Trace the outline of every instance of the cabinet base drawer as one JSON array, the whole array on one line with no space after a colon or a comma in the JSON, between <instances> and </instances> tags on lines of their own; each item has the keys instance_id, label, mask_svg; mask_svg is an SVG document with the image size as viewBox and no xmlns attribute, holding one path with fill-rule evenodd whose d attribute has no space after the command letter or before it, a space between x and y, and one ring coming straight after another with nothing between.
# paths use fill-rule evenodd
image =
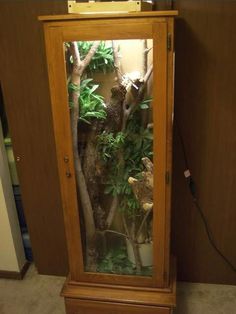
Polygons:
<instances>
[{"instance_id":1,"label":"cabinet base drawer","mask_svg":"<svg viewBox=\"0 0 236 314\"><path fill-rule=\"evenodd\" d=\"M77 299L69 298L65 298L65 305L67 314L172 314L174 309L166 307L161 307L140 305L136 305L107 302L91 301Z\"/></svg>"}]
</instances>

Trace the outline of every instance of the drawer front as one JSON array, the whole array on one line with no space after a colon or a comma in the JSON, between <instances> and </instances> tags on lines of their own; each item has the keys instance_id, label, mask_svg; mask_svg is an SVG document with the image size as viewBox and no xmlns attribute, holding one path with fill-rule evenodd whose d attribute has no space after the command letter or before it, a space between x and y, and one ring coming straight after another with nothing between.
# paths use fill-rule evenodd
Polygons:
<instances>
[{"instance_id":1,"label":"drawer front","mask_svg":"<svg viewBox=\"0 0 236 314\"><path fill-rule=\"evenodd\" d=\"M116 303L103 302L93 301L89 301L81 300L77 299L65 298L66 313L69 314L172 314L172 308L151 306L137 305L124 304Z\"/></svg>"}]
</instances>

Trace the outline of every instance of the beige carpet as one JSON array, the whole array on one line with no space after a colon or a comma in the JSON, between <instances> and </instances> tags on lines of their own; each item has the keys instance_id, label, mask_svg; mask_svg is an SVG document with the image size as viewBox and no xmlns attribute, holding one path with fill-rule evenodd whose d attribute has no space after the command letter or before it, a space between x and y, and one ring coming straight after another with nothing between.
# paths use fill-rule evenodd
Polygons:
<instances>
[{"instance_id":1,"label":"beige carpet","mask_svg":"<svg viewBox=\"0 0 236 314\"><path fill-rule=\"evenodd\" d=\"M205 284L185 283L177 283L177 307L174 313L177 314L236 314L236 286L222 285Z\"/></svg>"},{"instance_id":2,"label":"beige carpet","mask_svg":"<svg viewBox=\"0 0 236 314\"><path fill-rule=\"evenodd\" d=\"M59 295L63 284L66 278L52 276L38 275L37 271L33 265L31 265L24 279L21 281L16 280L0 279L0 314L65 314L63 297L62 299Z\"/></svg>"},{"instance_id":3,"label":"beige carpet","mask_svg":"<svg viewBox=\"0 0 236 314\"><path fill-rule=\"evenodd\" d=\"M0 279L0 314L65 314L63 299L59 296L61 288L64 282L65 278L49 276L38 275L34 266L32 264L23 281L10 280ZM178 304L175 314L236 314L236 286L212 285L201 284L179 283L178 286L177 300Z\"/></svg>"}]
</instances>

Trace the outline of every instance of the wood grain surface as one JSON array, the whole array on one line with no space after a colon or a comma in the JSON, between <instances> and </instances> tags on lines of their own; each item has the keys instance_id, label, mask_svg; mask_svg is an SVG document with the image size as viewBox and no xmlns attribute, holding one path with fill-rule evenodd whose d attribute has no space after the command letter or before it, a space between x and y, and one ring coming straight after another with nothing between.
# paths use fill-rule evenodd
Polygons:
<instances>
[{"instance_id":1,"label":"wood grain surface","mask_svg":"<svg viewBox=\"0 0 236 314\"><path fill-rule=\"evenodd\" d=\"M170 148L172 139L171 126L173 92L172 79L173 70L172 61L173 51L167 51L167 29L171 35L173 31L171 17L163 21L163 17L154 13L148 18L145 13L129 14L123 19L116 16L104 16L102 20L91 15L85 19L78 19L72 22L70 18L61 20L55 17L55 21L48 21L44 22L46 48L48 65L54 132L55 138L60 182L65 224L69 254L70 273L72 280L88 282L125 284L141 286L167 287L169 283L169 261L170 205L168 189L166 181L166 171L171 171L171 157L172 152ZM80 226L78 214L77 195L75 180L71 139L70 117L68 107L64 59L63 43L73 40L81 40L81 38L85 40L103 39L110 38L114 39L153 38L154 44L154 82L159 88L153 91L154 103L159 105L153 106L154 136L154 179L154 205L153 236L155 249L153 259L153 278L141 278L130 276L118 276L111 274L101 274L85 272L81 256L82 252L80 240ZM71 174L69 181L65 174L69 170ZM68 156L68 163L64 163L64 156ZM94 33L96 29L100 29L100 34Z\"/></svg>"},{"instance_id":2,"label":"wood grain surface","mask_svg":"<svg viewBox=\"0 0 236 314\"><path fill-rule=\"evenodd\" d=\"M185 141L191 169L197 183L200 202L206 214L216 241L221 249L236 264L235 240L236 202L235 184L236 170L236 125L235 121L236 111L235 101L236 97L235 81L236 71L235 57L236 53L235 35L236 25L236 2L223 0L213 1L177 0L174 8L179 10L180 17L176 24L176 81L175 108ZM40 25L36 17L40 15L63 14L67 12L66 1L36 1L0 0L0 36L1 40L0 61L0 78L12 136L15 154L21 156L21 161L18 166L26 217L29 227L36 265L41 274L66 274L68 266L63 223L54 145L51 122L47 76L43 38ZM236 284L236 278L234 274L209 245L202 223L189 195L183 176L183 157L178 136L175 131L174 150L173 206L173 226L172 234L173 248L178 257L178 275L180 280Z\"/></svg>"},{"instance_id":3,"label":"wood grain surface","mask_svg":"<svg viewBox=\"0 0 236 314\"><path fill-rule=\"evenodd\" d=\"M139 305L139 306L124 304L115 303L101 302L87 301L76 299L69 299L69 298L65 300L66 310L67 314L77 314L81 313L86 314L92 314L96 312L96 314L121 314L125 313L130 314L140 314L144 313L153 314L172 314L172 308L163 307L147 306Z\"/></svg>"},{"instance_id":4,"label":"wood grain surface","mask_svg":"<svg viewBox=\"0 0 236 314\"><path fill-rule=\"evenodd\" d=\"M66 1L13 1L0 1L0 36L1 40L0 63L0 78L13 144L15 156L19 156L20 160L17 165L25 214L31 239L35 264L40 274L50 274L65 275L68 270L67 253L59 188L58 176L56 168L55 147L53 136L49 97L48 83L43 36L43 27L36 17L39 15L56 13L61 14L66 13Z\"/></svg>"},{"instance_id":5,"label":"wood grain surface","mask_svg":"<svg viewBox=\"0 0 236 314\"><path fill-rule=\"evenodd\" d=\"M236 54L236 1L213 1L177 0L174 7L179 10L179 17L176 22L176 76L175 99L175 114L184 139L190 169L197 185L197 195L210 227L215 241L222 252L236 265L236 252L235 248L236 234L236 125L236 90L235 86L236 70L235 58ZM172 235L173 247L178 259L178 279L188 281L232 284L236 284L236 275L213 249L209 243L200 216L192 202L183 174L184 169L183 154L177 132L175 132L174 160L173 201L173 231Z\"/></svg>"}]
</instances>

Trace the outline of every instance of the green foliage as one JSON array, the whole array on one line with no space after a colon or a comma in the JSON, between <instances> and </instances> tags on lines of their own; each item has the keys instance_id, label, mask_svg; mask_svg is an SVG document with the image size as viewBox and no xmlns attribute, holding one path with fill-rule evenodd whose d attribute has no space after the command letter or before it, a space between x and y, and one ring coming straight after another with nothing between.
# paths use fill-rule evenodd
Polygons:
<instances>
[{"instance_id":1,"label":"green foliage","mask_svg":"<svg viewBox=\"0 0 236 314\"><path fill-rule=\"evenodd\" d=\"M152 102L152 98L149 98L144 100L140 103L139 108L142 109L149 109L150 103Z\"/></svg>"},{"instance_id":2,"label":"green foliage","mask_svg":"<svg viewBox=\"0 0 236 314\"><path fill-rule=\"evenodd\" d=\"M126 213L128 219L134 216L140 216L139 209L140 211L140 205L135 197L133 193L130 192L128 195L124 195L120 203L120 207L119 208L120 212L122 212ZM131 189L130 187L130 191L132 191Z\"/></svg>"},{"instance_id":3,"label":"green foliage","mask_svg":"<svg viewBox=\"0 0 236 314\"><path fill-rule=\"evenodd\" d=\"M101 259L99 263L98 261L97 272L104 273L111 273L123 275L136 275L136 270L134 266L129 260L127 256L127 251L126 247L122 246L117 248L110 249L103 259ZM152 276L152 267L142 267L140 276L141 275L146 276Z\"/></svg>"},{"instance_id":4,"label":"green foliage","mask_svg":"<svg viewBox=\"0 0 236 314\"><path fill-rule=\"evenodd\" d=\"M104 161L106 162L107 161L118 152L119 148L120 150L124 144L125 138L125 136L123 132L119 132L115 135L114 133L106 133L104 130L98 137L98 145L100 149L100 153L103 160Z\"/></svg>"},{"instance_id":5,"label":"green foliage","mask_svg":"<svg viewBox=\"0 0 236 314\"><path fill-rule=\"evenodd\" d=\"M106 117L106 111L104 110L104 106L103 97L95 92L99 86L99 85L92 83L93 79L86 79L81 82L81 83L80 87L77 86L71 83L70 82L68 86L69 92L76 91L80 91L79 104L80 108L79 109L80 115L79 119L89 124L91 124L91 119L95 118L98 119L105 119ZM70 102L70 106L74 105Z\"/></svg>"},{"instance_id":6,"label":"green foliage","mask_svg":"<svg viewBox=\"0 0 236 314\"><path fill-rule=\"evenodd\" d=\"M80 115L79 119L91 125L91 121L93 118L100 119L106 119L106 111L104 110L104 106L103 97L95 92L99 86L99 85L92 83L92 79L88 78L81 81L81 86L79 87L72 83L68 83L68 90L70 95L72 91L73 92L80 92L79 103L80 108L79 109ZM112 47L107 47L104 41L101 41L93 57L87 67L83 77L86 77L94 72L101 72L106 73L114 70L114 64L113 51ZM77 42L81 60L85 58L94 42L84 41ZM69 102L70 107L74 106L72 101ZM71 56L70 62L73 63L73 57ZM67 48L70 43L66 43Z\"/></svg>"},{"instance_id":7,"label":"green foliage","mask_svg":"<svg viewBox=\"0 0 236 314\"><path fill-rule=\"evenodd\" d=\"M140 174L144 169L144 167L141 161L143 157L148 157L152 159L153 152L153 135L150 129L140 127L141 123L138 111L136 111L129 120L125 132L118 132L117 134L104 132L98 136L98 148L100 155L108 170L108 175L106 181L104 192L113 196L122 195L119 207L120 211L127 213L129 216L132 215L139 214L139 204L136 199L128 182L130 176L138 178Z\"/></svg>"},{"instance_id":8,"label":"green foliage","mask_svg":"<svg viewBox=\"0 0 236 314\"><path fill-rule=\"evenodd\" d=\"M127 135L126 140L127 145L124 151L125 152L124 157L125 160L130 163L131 161L130 167L134 167L134 171L144 170L141 161L142 157L147 157L152 158L153 152L153 147L152 149L153 141L153 133L148 128L144 128L140 125L141 123L136 116L131 117L127 125L126 131Z\"/></svg>"},{"instance_id":9,"label":"green foliage","mask_svg":"<svg viewBox=\"0 0 236 314\"><path fill-rule=\"evenodd\" d=\"M97 72L101 72L105 73L110 72L114 70L114 64L113 51L112 47L107 47L104 41L101 41L99 46L98 46L97 50L89 64L87 68L86 67L86 72L91 72L89 73ZM81 41L77 42L79 50L81 59L82 61L86 56L92 46L93 42Z\"/></svg>"},{"instance_id":10,"label":"green foliage","mask_svg":"<svg viewBox=\"0 0 236 314\"><path fill-rule=\"evenodd\" d=\"M121 248L111 249L100 262L98 265L97 270L98 272L105 273L126 274L135 274L134 270L133 265L128 259L126 249L125 247L119 247Z\"/></svg>"}]
</instances>

